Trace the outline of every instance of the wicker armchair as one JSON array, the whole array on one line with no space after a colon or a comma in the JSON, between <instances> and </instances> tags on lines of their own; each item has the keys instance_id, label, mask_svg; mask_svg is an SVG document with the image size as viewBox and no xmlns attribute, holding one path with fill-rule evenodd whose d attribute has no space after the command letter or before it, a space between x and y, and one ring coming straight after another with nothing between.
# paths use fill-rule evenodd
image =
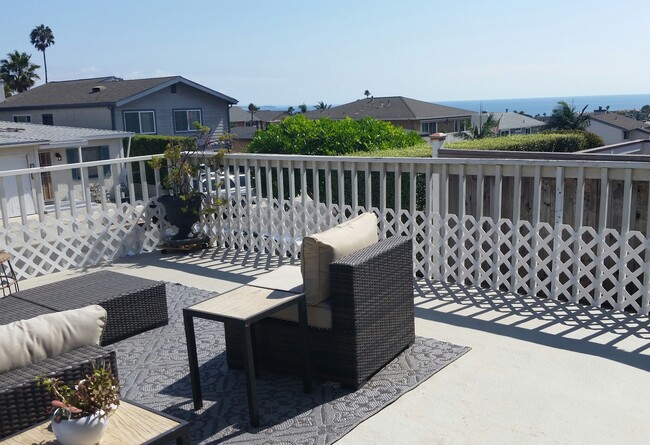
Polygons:
<instances>
[{"instance_id":1,"label":"wicker armchair","mask_svg":"<svg viewBox=\"0 0 650 445\"><path fill-rule=\"evenodd\" d=\"M92 371L94 364L108 368L117 376L117 365L115 352L106 348L94 345L84 347L20 368L5 372L0 374L0 439L45 420L51 416L50 410L52 397L48 391L41 386L37 385L37 377L43 376L60 378L69 385L83 378Z\"/></svg>"},{"instance_id":2,"label":"wicker armchair","mask_svg":"<svg viewBox=\"0 0 650 445\"><path fill-rule=\"evenodd\" d=\"M340 259L330 264L330 300L332 315L332 329L310 328L309 336L313 376L318 379L338 382L347 387L357 388L415 340L412 259L412 241L404 237L391 237ZM262 368L284 373L300 373L302 358L300 343L301 339L297 323L267 317L253 325L254 349L256 364ZM228 366L242 368L243 360L241 353L243 339L237 329L232 329L225 324Z\"/></svg>"}]
</instances>

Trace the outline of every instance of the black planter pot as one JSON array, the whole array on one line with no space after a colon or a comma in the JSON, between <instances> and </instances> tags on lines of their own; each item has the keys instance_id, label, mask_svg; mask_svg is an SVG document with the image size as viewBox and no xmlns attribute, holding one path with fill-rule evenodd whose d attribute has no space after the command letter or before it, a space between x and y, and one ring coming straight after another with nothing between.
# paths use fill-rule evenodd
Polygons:
<instances>
[{"instance_id":1,"label":"black planter pot","mask_svg":"<svg viewBox=\"0 0 650 445\"><path fill-rule=\"evenodd\" d=\"M178 228L178 233L171 239L178 240L188 239L194 225L199 221L202 199L202 195L198 194L193 196L188 199L184 200L176 196L165 195L158 198L158 202L164 206L167 221Z\"/></svg>"}]
</instances>

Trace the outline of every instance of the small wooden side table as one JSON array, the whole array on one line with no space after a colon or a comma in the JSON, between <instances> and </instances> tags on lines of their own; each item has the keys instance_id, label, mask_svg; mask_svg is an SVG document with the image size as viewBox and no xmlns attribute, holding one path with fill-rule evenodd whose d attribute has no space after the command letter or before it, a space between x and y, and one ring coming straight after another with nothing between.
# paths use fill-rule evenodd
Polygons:
<instances>
[{"instance_id":1,"label":"small wooden side table","mask_svg":"<svg viewBox=\"0 0 650 445\"><path fill-rule=\"evenodd\" d=\"M304 293L288 292L246 285L183 309L184 324L187 344L191 384L195 409L200 409L203 405L194 327L194 317L224 322L230 322L239 326L243 330L244 344L244 361L250 421L252 426L259 426L259 421L251 325L257 321L269 316L278 311L294 304L298 304L299 321L302 332L304 361L303 376L303 388L306 393L311 392L311 374L306 305L306 298Z\"/></svg>"},{"instance_id":2,"label":"small wooden side table","mask_svg":"<svg viewBox=\"0 0 650 445\"><path fill-rule=\"evenodd\" d=\"M189 423L185 421L128 400L120 400L120 406L109 416L109 422L104 436L101 441L101 445L138 445L142 444L153 445L168 444L171 440L176 440L177 445L189 445ZM50 427L51 421L48 420L16 434L8 437L2 441L2 445L50 444L58 444Z\"/></svg>"},{"instance_id":3,"label":"small wooden side table","mask_svg":"<svg viewBox=\"0 0 650 445\"><path fill-rule=\"evenodd\" d=\"M3 293L3 297L13 293L19 291L19 286L11 262L12 256L8 253L4 251L0 251L0 287Z\"/></svg>"}]
</instances>

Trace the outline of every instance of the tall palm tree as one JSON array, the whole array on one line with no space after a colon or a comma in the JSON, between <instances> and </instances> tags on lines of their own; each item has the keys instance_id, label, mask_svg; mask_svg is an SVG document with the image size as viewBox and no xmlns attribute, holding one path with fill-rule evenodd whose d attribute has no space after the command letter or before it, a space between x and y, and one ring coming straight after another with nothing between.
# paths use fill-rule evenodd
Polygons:
<instances>
[{"instance_id":1,"label":"tall palm tree","mask_svg":"<svg viewBox=\"0 0 650 445\"><path fill-rule=\"evenodd\" d=\"M36 79L40 78L35 71L41 67L30 62L31 55L24 53L19 53L17 50L12 53L8 53L6 59L0 60L0 77L9 87L12 92L22 93L34 85Z\"/></svg>"},{"instance_id":2,"label":"tall palm tree","mask_svg":"<svg viewBox=\"0 0 650 445\"><path fill-rule=\"evenodd\" d=\"M287 112L289 115L293 115L293 114L295 110L295 108L293 106L289 106L287 110Z\"/></svg>"},{"instance_id":3,"label":"tall palm tree","mask_svg":"<svg viewBox=\"0 0 650 445\"><path fill-rule=\"evenodd\" d=\"M585 112L588 106L587 104L578 114L575 108L564 101L559 101L553 111L547 123L546 128L554 130L585 130L590 124L589 116Z\"/></svg>"},{"instance_id":4,"label":"tall palm tree","mask_svg":"<svg viewBox=\"0 0 650 445\"><path fill-rule=\"evenodd\" d=\"M45 52L46 48L54 44L54 36L51 29L47 26L42 24L37 26L31 31L30 36L31 42L35 47L39 51L43 52L44 63L45 77L45 83L48 83L48 76L46 59Z\"/></svg>"},{"instance_id":5,"label":"tall palm tree","mask_svg":"<svg viewBox=\"0 0 650 445\"><path fill-rule=\"evenodd\" d=\"M301 103L303 104L298 105L299 112L304 114L305 113L307 112L307 105L305 103Z\"/></svg>"},{"instance_id":6,"label":"tall palm tree","mask_svg":"<svg viewBox=\"0 0 650 445\"><path fill-rule=\"evenodd\" d=\"M251 126L253 125L254 119L254 114L259 111L259 107L257 107L254 103L250 103L248 106L248 111L250 112L251 116Z\"/></svg>"}]
</instances>

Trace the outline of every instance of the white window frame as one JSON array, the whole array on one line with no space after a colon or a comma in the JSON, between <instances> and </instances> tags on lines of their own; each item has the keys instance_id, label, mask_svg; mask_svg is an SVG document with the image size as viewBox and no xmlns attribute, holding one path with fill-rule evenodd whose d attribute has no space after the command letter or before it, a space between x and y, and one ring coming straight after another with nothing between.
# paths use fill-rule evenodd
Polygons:
<instances>
[{"instance_id":1,"label":"white window frame","mask_svg":"<svg viewBox=\"0 0 650 445\"><path fill-rule=\"evenodd\" d=\"M428 121L426 122L420 122L420 133L422 134L426 134L428 135L436 133L436 131L432 131L430 130L431 126L431 124L434 124L437 131L437 121ZM425 124L428 130L427 131L423 131L423 127L425 126Z\"/></svg>"},{"instance_id":2,"label":"white window frame","mask_svg":"<svg viewBox=\"0 0 650 445\"><path fill-rule=\"evenodd\" d=\"M198 112L199 116L198 120L202 125L202 113L201 109L175 109L172 111L173 117L174 133L186 133L196 131L192 126L193 122L191 122L188 116L188 112ZM176 112L185 112L186 114L188 129L184 130L178 130L176 126Z\"/></svg>"},{"instance_id":3,"label":"white window frame","mask_svg":"<svg viewBox=\"0 0 650 445\"><path fill-rule=\"evenodd\" d=\"M124 130L127 130L126 119L126 114L138 114L139 131L138 134L157 134L156 120L155 111L153 110L130 110L128 111L123 111ZM153 132L142 132L142 114L151 114L153 117Z\"/></svg>"},{"instance_id":4,"label":"white window frame","mask_svg":"<svg viewBox=\"0 0 650 445\"><path fill-rule=\"evenodd\" d=\"M23 115L13 115L13 122L18 123L30 123L32 122L31 117L31 115L27 114ZM17 120L20 118L26 118L26 120Z\"/></svg>"}]
</instances>

